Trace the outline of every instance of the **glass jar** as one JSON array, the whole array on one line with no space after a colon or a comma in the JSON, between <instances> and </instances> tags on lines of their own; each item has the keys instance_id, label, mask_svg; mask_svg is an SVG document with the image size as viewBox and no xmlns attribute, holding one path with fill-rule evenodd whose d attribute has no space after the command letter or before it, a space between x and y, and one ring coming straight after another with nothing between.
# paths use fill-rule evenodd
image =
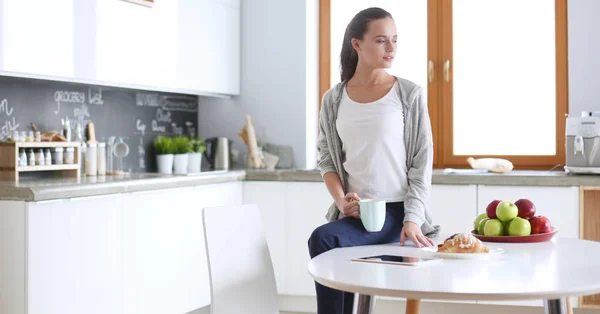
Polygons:
<instances>
[{"instance_id":1,"label":"glass jar","mask_svg":"<svg viewBox=\"0 0 600 314\"><path fill-rule=\"evenodd\" d=\"M93 143L89 143L87 147L85 158L85 174L88 176L96 176L98 171L97 170L97 144Z\"/></svg>"},{"instance_id":2,"label":"glass jar","mask_svg":"<svg viewBox=\"0 0 600 314\"><path fill-rule=\"evenodd\" d=\"M19 141L21 142L25 142L27 137L27 135L25 131L21 131L20 136L20 137Z\"/></svg>"},{"instance_id":3,"label":"glass jar","mask_svg":"<svg viewBox=\"0 0 600 314\"><path fill-rule=\"evenodd\" d=\"M51 165L52 163L52 161L50 149L45 149L45 155L44 157L45 161L45 165Z\"/></svg>"},{"instance_id":4,"label":"glass jar","mask_svg":"<svg viewBox=\"0 0 600 314\"><path fill-rule=\"evenodd\" d=\"M63 163L63 150L65 150L61 147L58 147L54 148L53 160L53 164L60 165L64 164Z\"/></svg>"},{"instance_id":5,"label":"glass jar","mask_svg":"<svg viewBox=\"0 0 600 314\"><path fill-rule=\"evenodd\" d=\"M106 175L106 144L104 143L98 143L97 156L97 169L98 175Z\"/></svg>"},{"instance_id":6,"label":"glass jar","mask_svg":"<svg viewBox=\"0 0 600 314\"><path fill-rule=\"evenodd\" d=\"M37 142L41 142L41 135L40 131L35 131L34 136L34 141Z\"/></svg>"},{"instance_id":7,"label":"glass jar","mask_svg":"<svg viewBox=\"0 0 600 314\"><path fill-rule=\"evenodd\" d=\"M65 150L64 157L63 162L64 160L64 164L73 164L75 163L74 148L72 147L67 147Z\"/></svg>"},{"instance_id":8,"label":"glass jar","mask_svg":"<svg viewBox=\"0 0 600 314\"><path fill-rule=\"evenodd\" d=\"M28 165L31 166L35 166L35 155L33 149L29 149L28 152Z\"/></svg>"}]
</instances>

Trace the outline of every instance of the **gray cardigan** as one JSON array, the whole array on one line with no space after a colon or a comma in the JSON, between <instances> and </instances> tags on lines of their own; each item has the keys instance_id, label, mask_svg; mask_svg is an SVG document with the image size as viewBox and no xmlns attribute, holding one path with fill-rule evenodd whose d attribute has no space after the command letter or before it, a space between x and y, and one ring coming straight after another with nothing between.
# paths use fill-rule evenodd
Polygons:
<instances>
[{"instance_id":1,"label":"gray cardigan","mask_svg":"<svg viewBox=\"0 0 600 314\"><path fill-rule=\"evenodd\" d=\"M432 236L440 232L440 225L432 225L432 217L427 205L431 189L431 183L433 159L433 143L431 126L427 106L425 102L422 88L408 80L396 77L400 99L403 107L405 131L404 136L407 155L408 183L408 190L404 200L405 213L403 222L410 221L420 226L423 233L428 236ZM341 140L337 132L336 123L338 108L346 82L341 82L326 92L323 97L319 120L319 134L317 148L319 155L318 165L322 177L328 172L338 172L345 194L347 183L347 175L343 167L344 159ZM328 221L333 221L344 217L334 201L328 211L326 217Z\"/></svg>"}]
</instances>

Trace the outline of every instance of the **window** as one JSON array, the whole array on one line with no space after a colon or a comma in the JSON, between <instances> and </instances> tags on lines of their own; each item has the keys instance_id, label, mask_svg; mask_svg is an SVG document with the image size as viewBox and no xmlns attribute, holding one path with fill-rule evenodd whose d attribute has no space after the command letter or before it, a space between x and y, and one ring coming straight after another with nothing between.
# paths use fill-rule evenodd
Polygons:
<instances>
[{"instance_id":1,"label":"window","mask_svg":"<svg viewBox=\"0 0 600 314\"><path fill-rule=\"evenodd\" d=\"M379 6L389 11L395 19L399 36L398 52L394 65L388 72L409 79L422 86L427 92L428 105L434 136L435 154L434 167L468 167L466 157L496 157L510 159L518 169L546 169L564 162L564 117L567 112L567 77L566 0L431 0L425 1L403 0L321 0L320 33L320 95L339 81L339 53L345 28L352 17L361 9L371 6Z\"/></svg>"}]
</instances>

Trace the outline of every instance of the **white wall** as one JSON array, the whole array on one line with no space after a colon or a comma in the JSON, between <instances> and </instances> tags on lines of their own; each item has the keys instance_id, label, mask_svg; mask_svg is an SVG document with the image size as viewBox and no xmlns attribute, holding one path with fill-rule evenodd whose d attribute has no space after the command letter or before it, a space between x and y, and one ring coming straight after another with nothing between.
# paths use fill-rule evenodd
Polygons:
<instances>
[{"instance_id":1,"label":"white wall","mask_svg":"<svg viewBox=\"0 0 600 314\"><path fill-rule=\"evenodd\" d=\"M568 51L569 73L569 113L573 115L579 116L581 111L600 111L600 79L597 74L600 73L600 40L600 20L598 16L600 13L600 1L596 0L568 0L568 41L569 47Z\"/></svg>"},{"instance_id":2,"label":"white wall","mask_svg":"<svg viewBox=\"0 0 600 314\"><path fill-rule=\"evenodd\" d=\"M317 0L243 0L241 4L241 87L240 96L229 99L219 99L207 97L199 97L199 133L200 137L225 136L235 141L231 149L236 149L241 153L246 152L246 147L237 135L245 123L245 114L251 115L258 136L271 143L292 146L294 150L294 167L314 167L316 163L316 122L318 103L318 65Z\"/></svg>"}]
</instances>

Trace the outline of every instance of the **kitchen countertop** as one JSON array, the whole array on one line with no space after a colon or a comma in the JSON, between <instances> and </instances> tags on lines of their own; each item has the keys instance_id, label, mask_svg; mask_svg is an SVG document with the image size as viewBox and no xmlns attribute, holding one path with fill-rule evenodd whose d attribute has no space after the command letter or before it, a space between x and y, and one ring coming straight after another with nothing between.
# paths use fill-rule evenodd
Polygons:
<instances>
[{"instance_id":1,"label":"kitchen countertop","mask_svg":"<svg viewBox=\"0 0 600 314\"><path fill-rule=\"evenodd\" d=\"M163 189L217 183L241 181L281 181L304 182L323 182L318 170L293 169L269 171L241 169L228 171L208 171L190 175L162 175L154 173L135 173L128 176L107 176L72 178L40 179L24 179L17 183L9 181L0 181L0 200L39 201L66 198ZM571 175L561 171L513 171L505 174L483 173L455 174L447 174L441 169L435 169L433 173L432 184L460 185L467 184L491 185L534 186L600 186L600 175Z\"/></svg>"}]
</instances>

